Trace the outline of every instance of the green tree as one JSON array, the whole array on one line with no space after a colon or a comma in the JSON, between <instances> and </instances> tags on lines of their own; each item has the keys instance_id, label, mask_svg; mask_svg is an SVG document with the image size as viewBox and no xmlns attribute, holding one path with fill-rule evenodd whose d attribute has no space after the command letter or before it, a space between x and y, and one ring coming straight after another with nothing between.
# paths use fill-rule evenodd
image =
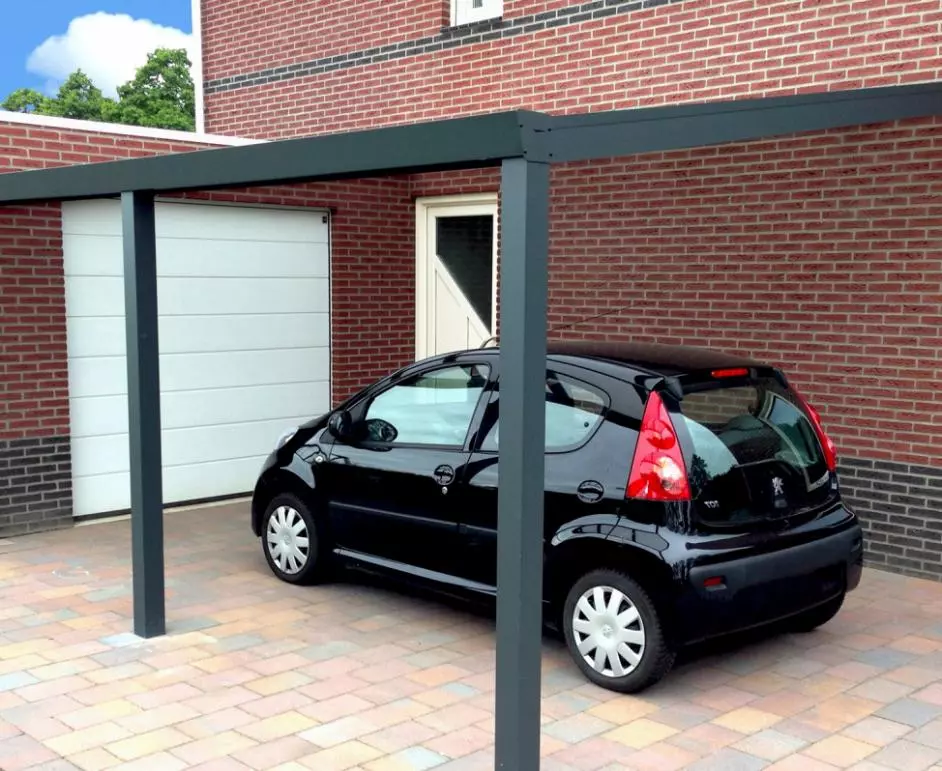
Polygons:
<instances>
[{"instance_id":1,"label":"green tree","mask_svg":"<svg viewBox=\"0 0 942 771\"><path fill-rule=\"evenodd\" d=\"M84 72L77 70L68 77L60 87L56 97L48 101L43 114L82 120L109 121L115 106L113 100L107 99Z\"/></svg>"},{"instance_id":2,"label":"green tree","mask_svg":"<svg viewBox=\"0 0 942 771\"><path fill-rule=\"evenodd\" d=\"M54 97L48 97L32 89L20 89L10 94L0 105L3 110L150 127L194 131L195 127L195 91L190 69L191 63L184 49L158 49L149 55L146 63L138 69L135 78L118 88L118 99L114 100L104 96L87 75L80 70L73 73L63 83Z\"/></svg>"},{"instance_id":3,"label":"green tree","mask_svg":"<svg viewBox=\"0 0 942 771\"><path fill-rule=\"evenodd\" d=\"M0 105L0 109L11 112L32 113L45 114L45 110L49 99L34 89L22 88L12 92Z\"/></svg>"},{"instance_id":4,"label":"green tree","mask_svg":"<svg viewBox=\"0 0 942 771\"><path fill-rule=\"evenodd\" d=\"M190 69L191 63L184 49L159 49L148 56L147 63L137 70L136 78L118 88L118 100L113 120L125 124L191 131L195 130L195 104L194 85Z\"/></svg>"}]
</instances>

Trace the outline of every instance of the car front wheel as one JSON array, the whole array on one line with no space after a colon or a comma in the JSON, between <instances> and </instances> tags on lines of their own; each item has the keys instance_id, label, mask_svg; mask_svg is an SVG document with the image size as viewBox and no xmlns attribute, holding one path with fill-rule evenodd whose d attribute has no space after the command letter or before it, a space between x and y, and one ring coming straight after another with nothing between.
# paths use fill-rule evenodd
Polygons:
<instances>
[{"instance_id":1,"label":"car front wheel","mask_svg":"<svg viewBox=\"0 0 942 771\"><path fill-rule=\"evenodd\" d=\"M675 654L667 643L656 606L642 587L626 574L611 570L598 570L586 574L574 584L568 594L564 608L563 628L568 649L573 659L589 680L604 688L624 693L638 692L652 685L664 677L673 665Z\"/></svg>"},{"instance_id":2,"label":"car front wheel","mask_svg":"<svg viewBox=\"0 0 942 771\"><path fill-rule=\"evenodd\" d=\"M324 561L321 554L316 522L308 507L294 495L284 494L275 497L266 508L262 538L263 550L268 564L277 577L286 582L296 584L311 584L321 579L324 572Z\"/></svg>"}]
</instances>

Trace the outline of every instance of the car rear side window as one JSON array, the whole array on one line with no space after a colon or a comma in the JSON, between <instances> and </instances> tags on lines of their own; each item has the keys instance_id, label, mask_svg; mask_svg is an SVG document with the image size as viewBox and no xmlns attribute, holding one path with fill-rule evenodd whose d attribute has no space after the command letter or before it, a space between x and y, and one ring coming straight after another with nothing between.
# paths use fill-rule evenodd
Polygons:
<instances>
[{"instance_id":1,"label":"car rear side window","mask_svg":"<svg viewBox=\"0 0 942 771\"><path fill-rule=\"evenodd\" d=\"M788 391L771 385L749 385L686 393L681 403L681 411L692 443L693 455L688 460L688 472L694 496L704 507L700 513L706 520L735 522L752 519L781 517L826 502L832 494L831 481L823 451L813 425Z\"/></svg>"},{"instance_id":2,"label":"car rear side window","mask_svg":"<svg viewBox=\"0 0 942 771\"><path fill-rule=\"evenodd\" d=\"M545 392L546 403L545 446L547 452L563 452L577 448L591 436L602 419L609 404L608 397L604 392L575 379L553 373L547 377ZM499 418L487 432L481 446L481 451L493 452L498 450L499 438Z\"/></svg>"}]
</instances>

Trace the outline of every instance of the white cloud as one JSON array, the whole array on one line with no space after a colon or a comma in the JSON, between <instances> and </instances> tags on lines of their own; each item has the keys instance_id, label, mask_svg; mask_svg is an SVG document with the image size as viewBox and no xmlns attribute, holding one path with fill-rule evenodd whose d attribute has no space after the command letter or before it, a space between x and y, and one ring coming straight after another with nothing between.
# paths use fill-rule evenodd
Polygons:
<instances>
[{"instance_id":1,"label":"white cloud","mask_svg":"<svg viewBox=\"0 0 942 771\"><path fill-rule=\"evenodd\" d=\"M133 78L137 68L146 62L147 54L158 48L186 48L192 61L196 53L196 45L193 36L178 29L159 25L146 19L135 19L128 15L99 12L72 19L65 34L49 37L32 52L27 61L27 71L46 79L53 92L67 76L77 69L82 69L107 96L116 96L116 87Z\"/></svg>"}]
</instances>

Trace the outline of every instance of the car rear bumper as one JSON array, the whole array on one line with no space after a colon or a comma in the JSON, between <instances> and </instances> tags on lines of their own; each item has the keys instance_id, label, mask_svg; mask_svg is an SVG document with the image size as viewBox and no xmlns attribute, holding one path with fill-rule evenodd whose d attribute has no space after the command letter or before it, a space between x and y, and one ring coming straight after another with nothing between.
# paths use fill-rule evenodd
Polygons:
<instances>
[{"instance_id":1,"label":"car rear bumper","mask_svg":"<svg viewBox=\"0 0 942 771\"><path fill-rule=\"evenodd\" d=\"M679 602L684 638L689 642L777 621L817 606L857 587L861 578L863 559L863 532L855 519L852 525L841 530L795 546L707 565L691 567Z\"/></svg>"}]
</instances>

